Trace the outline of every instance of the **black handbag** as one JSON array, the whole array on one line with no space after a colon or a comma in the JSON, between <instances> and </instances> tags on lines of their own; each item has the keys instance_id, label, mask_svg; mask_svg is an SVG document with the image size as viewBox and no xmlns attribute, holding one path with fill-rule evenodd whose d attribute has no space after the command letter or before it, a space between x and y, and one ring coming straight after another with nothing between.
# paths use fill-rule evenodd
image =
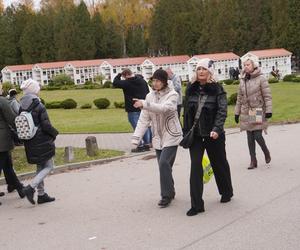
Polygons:
<instances>
[{"instance_id":1,"label":"black handbag","mask_svg":"<svg viewBox=\"0 0 300 250\"><path fill-rule=\"evenodd\" d=\"M196 125L197 124L200 117L201 112L205 102L207 98L207 95L201 96L200 94L198 102L198 106L197 111L195 116L194 121L192 128L188 131L179 144L181 146L186 149L188 148L192 145L194 138L194 132Z\"/></svg>"}]
</instances>

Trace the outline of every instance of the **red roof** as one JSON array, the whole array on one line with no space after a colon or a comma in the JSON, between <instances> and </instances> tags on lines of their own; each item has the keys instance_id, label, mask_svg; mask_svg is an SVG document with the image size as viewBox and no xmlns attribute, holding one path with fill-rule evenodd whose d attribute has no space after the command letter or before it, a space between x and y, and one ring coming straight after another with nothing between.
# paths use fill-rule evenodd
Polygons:
<instances>
[{"instance_id":1,"label":"red roof","mask_svg":"<svg viewBox=\"0 0 300 250\"><path fill-rule=\"evenodd\" d=\"M170 56L154 57L150 57L146 59L150 61L155 65L171 64L178 63L187 63L187 61L191 58L187 55L181 55L177 56Z\"/></svg>"},{"instance_id":2,"label":"red roof","mask_svg":"<svg viewBox=\"0 0 300 250\"><path fill-rule=\"evenodd\" d=\"M106 61L113 66L118 66L135 65L139 65L143 63L145 61L146 57L134 57L130 58L126 58L112 59L104 60Z\"/></svg>"},{"instance_id":3,"label":"red roof","mask_svg":"<svg viewBox=\"0 0 300 250\"><path fill-rule=\"evenodd\" d=\"M292 53L283 48L279 48L275 49L271 49L261 50L249 51L248 53L254 54L260 58L265 57L270 57L283 56L287 56L292 55Z\"/></svg>"},{"instance_id":4,"label":"red roof","mask_svg":"<svg viewBox=\"0 0 300 250\"><path fill-rule=\"evenodd\" d=\"M6 68L12 71L21 71L32 70L33 65L32 64L28 64L26 65L19 65L7 66Z\"/></svg>"},{"instance_id":5,"label":"red roof","mask_svg":"<svg viewBox=\"0 0 300 250\"><path fill-rule=\"evenodd\" d=\"M40 63L34 64L43 69L58 68L62 68L69 62L67 61L62 61L58 62L54 62Z\"/></svg>"},{"instance_id":6,"label":"red roof","mask_svg":"<svg viewBox=\"0 0 300 250\"><path fill-rule=\"evenodd\" d=\"M97 66L100 66L104 61L104 59L95 59L93 60L85 60L81 61L79 60L73 61L69 61L68 64L70 64L75 67L77 68L80 67Z\"/></svg>"},{"instance_id":7,"label":"red roof","mask_svg":"<svg viewBox=\"0 0 300 250\"><path fill-rule=\"evenodd\" d=\"M239 58L240 57L232 52L225 52L227 53L222 53L206 54L197 55L193 56L199 59L208 58L213 60L216 61L226 60L239 59Z\"/></svg>"}]
</instances>

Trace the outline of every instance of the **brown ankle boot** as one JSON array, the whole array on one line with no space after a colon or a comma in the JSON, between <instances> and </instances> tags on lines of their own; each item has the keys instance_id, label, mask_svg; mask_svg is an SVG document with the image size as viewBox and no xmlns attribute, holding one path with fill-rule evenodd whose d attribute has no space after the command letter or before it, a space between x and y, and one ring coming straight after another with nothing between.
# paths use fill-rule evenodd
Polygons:
<instances>
[{"instance_id":1,"label":"brown ankle boot","mask_svg":"<svg viewBox=\"0 0 300 250\"><path fill-rule=\"evenodd\" d=\"M255 158L251 158L250 166L248 168L249 170L257 168L257 159Z\"/></svg>"}]
</instances>

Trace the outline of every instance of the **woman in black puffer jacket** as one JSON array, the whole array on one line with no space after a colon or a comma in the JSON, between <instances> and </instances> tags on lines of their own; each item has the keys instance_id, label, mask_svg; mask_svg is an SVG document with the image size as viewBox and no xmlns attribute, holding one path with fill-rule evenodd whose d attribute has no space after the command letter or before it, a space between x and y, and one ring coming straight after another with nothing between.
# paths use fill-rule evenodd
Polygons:
<instances>
[{"instance_id":1,"label":"woman in black puffer jacket","mask_svg":"<svg viewBox=\"0 0 300 250\"><path fill-rule=\"evenodd\" d=\"M224 125L227 115L227 104L226 93L221 85L213 80L213 61L207 58L199 60L196 69L196 76L194 82L187 87L184 108L184 126L183 131L185 135L190 130L193 125L198 106L199 97L203 102L203 97L206 98L200 116L198 123L196 123L193 143L189 149L191 161L190 186L191 204L191 208L187 213L188 217L204 212L204 202L202 198L203 192L203 177L202 160L205 148L211 162L222 203L229 202L233 194L229 164L227 160L225 148L225 138Z\"/></svg>"},{"instance_id":2,"label":"woman in black puffer jacket","mask_svg":"<svg viewBox=\"0 0 300 250\"><path fill-rule=\"evenodd\" d=\"M59 132L51 125L45 106L40 101L38 96L40 89L39 83L31 79L28 79L22 83L21 88L23 90L24 94L20 101L21 106L20 111L26 111L31 112L34 123L37 128L37 131L33 138L29 140L24 140L24 144L28 163L37 165L37 174L32 181L30 185L26 186L23 191L29 201L33 204L35 204L34 197L35 188L37 188L38 194L38 198L37 200L38 204L54 201L56 199L47 195L44 191L44 179L52 170L54 166L53 157L55 154L55 146L54 142Z\"/></svg>"}]
</instances>

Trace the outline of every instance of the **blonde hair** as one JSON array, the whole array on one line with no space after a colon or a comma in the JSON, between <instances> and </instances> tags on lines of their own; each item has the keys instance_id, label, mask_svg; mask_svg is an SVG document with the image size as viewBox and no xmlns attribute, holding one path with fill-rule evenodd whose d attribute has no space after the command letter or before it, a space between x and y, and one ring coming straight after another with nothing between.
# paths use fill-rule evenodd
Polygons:
<instances>
[{"instance_id":1,"label":"blonde hair","mask_svg":"<svg viewBox=\"0 0 300 250\"><path fill-rule=\"evenodd\" d=\"M217 82L216 81L216 80L209 70L207 70L209 74L208 76L207 83ZM197 69L196 67L195 73L191 80L191 82L192 84L196 82L197 81L198 81Z\"/></svg>"},{"instance_id":2,"label":"blonde hair","mask_svg":"<svg viewBox=\"0 0 300 250\"><path fill-rule=\"evenodd\" d=\"M0 84L0 95L4 94L3 93L3 90L1 82Z\"/></svg>"}]
</instances>

